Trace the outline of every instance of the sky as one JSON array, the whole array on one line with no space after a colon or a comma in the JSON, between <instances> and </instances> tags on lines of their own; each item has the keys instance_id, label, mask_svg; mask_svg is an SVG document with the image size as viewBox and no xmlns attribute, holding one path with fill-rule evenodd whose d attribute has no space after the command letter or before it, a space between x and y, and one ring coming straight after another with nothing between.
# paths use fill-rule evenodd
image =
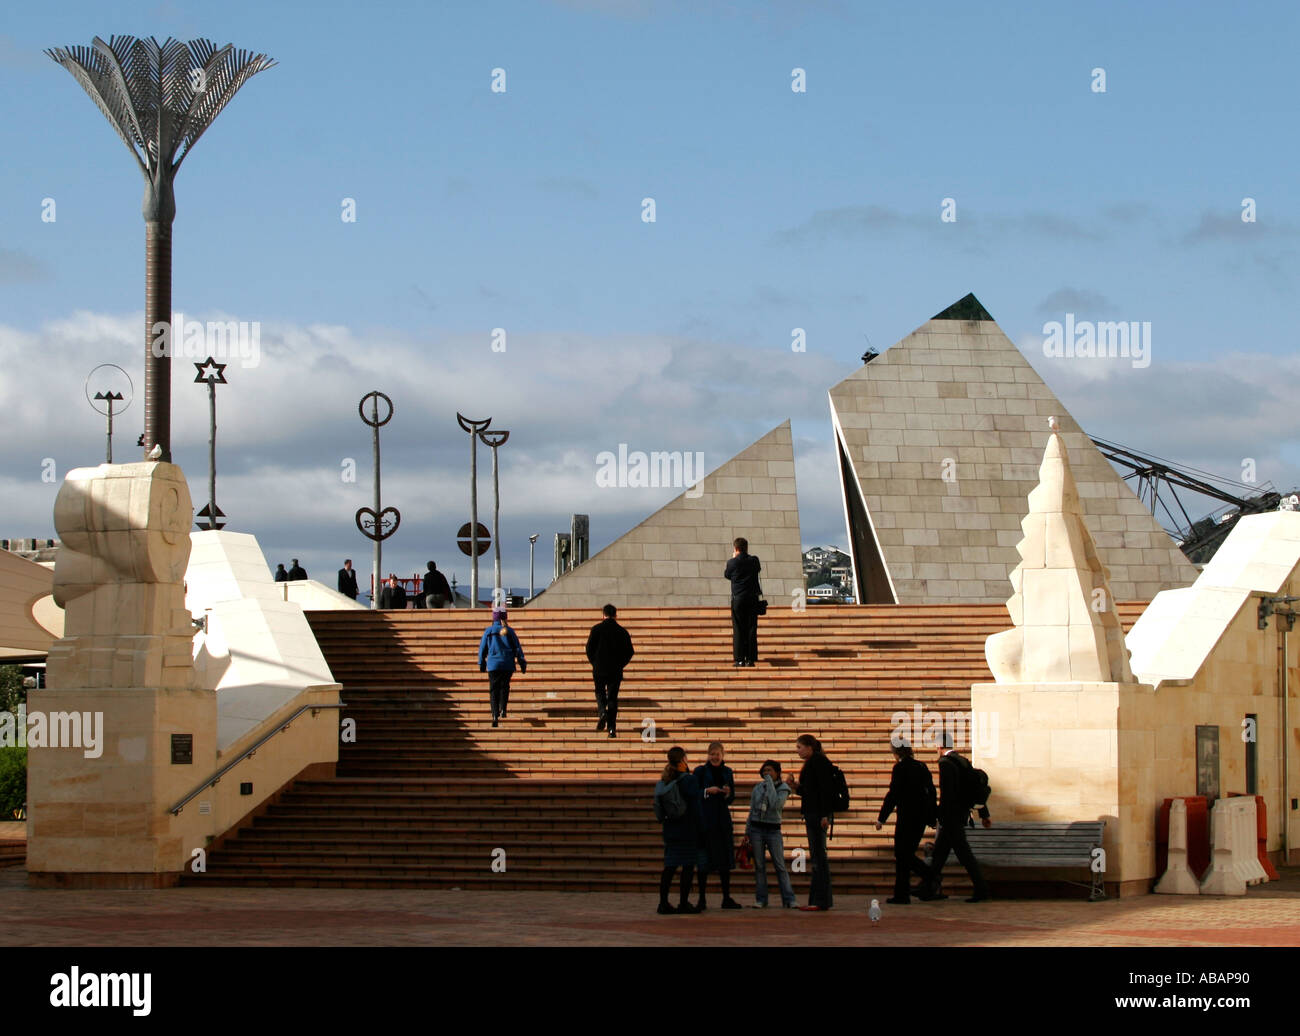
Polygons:
<instances>
[{"instance_id":1,"label":"sky","mask_svg":"<svg viewBox=\"0 0 1300 1036\"><path fill-rule=\"evenodd\" d=\"M538 532L537 586L550 581L552 539L574 512L590 513L593 554L681 491L597 485L598 453L619 449L701 452L710 471L787 418L792 419L803 545L845 544L826 390L956 300L973 291L1087 432L1183 465L1288 491L1300 484L1295 298L1300 205L1292 44L1300 14L1291 3L869 4L820 0L536 0L526 3L138 3L71 1L7 9L0 44L0 537L53 537L53 498L66 471L103 460L104 423L85 397L92 368L118 363L143 392L143 184L122 143L71 76L41 51L119 34L208 38L270 55L278 64L250 79L187 157L177 177L172 308L192 321L231 320L259 327L256 363L232 363L218 395L218 501L233 530L256 534L271 564L295 558L327 581L346 555L368 574L369 550L352 517L373 498L370 435L356 407L371 389L389 394L396 412L382 431L382 505L401 509L401 528L385 545L385 569L411 575L431 559L464 583L469 569L454 536L469 516L468 437L455 423L458 410L512 433L499 455L504 582L529 585L528 534ZM1045 324L1076 318L1151 323L1150 363L1045 356ZM173 449L199 507L207 499L207 395L185 359L173 371ZM133 459L143 411L138 400L118 419L115 460ZM480 521L490 515L490 452L480 448ZM793 329L804 329L807 351L791 350Z\"/></svg>"}]
</instances>

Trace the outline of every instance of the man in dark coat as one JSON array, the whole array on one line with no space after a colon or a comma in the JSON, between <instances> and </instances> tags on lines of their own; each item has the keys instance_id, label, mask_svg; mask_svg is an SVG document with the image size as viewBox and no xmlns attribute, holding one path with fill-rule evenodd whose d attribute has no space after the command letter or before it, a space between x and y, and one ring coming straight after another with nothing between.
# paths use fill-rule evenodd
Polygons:
<instances>
[{"instance_id":1,"label":"man in dark coat","mask_svg":"<svg viewBox=\"0 0 1300 1036\"><path fill-rule=\"evenodd\" d=\"M284 563L279 563L274 574L274 582L280 582L288 581L290 577L283 564Z\"/></svg>"},{"instance_id":2,"label":"man in dark coat","mask_svg":"<svg viewBox=\"0 0 1300 1036\"><path fill-rule=\"evenodd\" d=\"M387 583L380 592L379 603L379 609L407 610L407 596L404 586L398 583L395 576L390 576Z\"/></svg>"},{"instance_id":3,"label":"man in dark coat","mask_svg":"<svg viewBox=\"0 0 1300 1036\"><path fill-rule=\"evenodd\" d=\"M695 769L693 775L701 790L703 804L705 864L700 868L698 911L706 910L706 882L709 872L716 872L719 877L723 897L721 905L723 909L743 909L730 895L730 873L734 866L734 839L730 805L735 799L734 772L724 764L724 746L718 741L709 745L708 763Z\"/></svg>"},{"instance_id":4,"label":"man in dark coat","mask_svg":"<svg viewBox=\"0 0 1300 1036\"><path fill-rule=\"evenodd\" d=\"M297 580L306 580L308 577L306 571L299 565L299 559L292 559L292 564L288 572L288 579L292 581Z\"/></svg>"},{"instance_id":5,"label":"man in dark coat","mask_svg":"<svg viewBox=\"0 0 1300 1036\"><path fill-rule=\"evenodd\" d=\"M352 559L346 559L343 566L338 572L338 592L355 601L358 596L358 588L356 574L352 567Z\"/></svg>"},{"instance_id":6,"label":"man in dark coat","mask_svg":"<svg viewBox=\"0 0 1300 1036\"><path fill-rule=\"evenodd\" d=\"M926 827L934 825L936 818L936 794L931 775L924 763L914 757L912 747L905 742L891 745L896 760L891 776L890 786L881 807L875 827L880 830L893 811L898 812L894 833L895 879L894 894L887 902L900 905L910 904L909 875L913 871L920 876L924 888L933 882L933 872L915 854Z\"/></svg>"},{"instance_id":7,"label":"man in dark coat","mask_svg":"<svg viewBox=\"0 0 1300 1036\"><path fill-rule=\"evenodd\" d=\"M757 638L758 604L761 594L758 575L762 565L756 556L748 554L748 541L744 538L736 538L733 543L733 557L728 561L723 574L731 583L731 608L733 628L733 658L735 667L754 667L757 656Z\"/></svg>"},{"instance_id":8,"label":"man in dark coat","mask_svg":"<svg viewBox=\"0 0 1300 1036\"><path fill-rule=\"evenodd\" d=\"M616 620L616 608L612 603L603 607L604 619L592 627L586 646L586 656L592 666L598 712L597 732L607 729L609 738L616 738L618 697L623 671L634 655L634 648L629 634Z\"/></svg>"},{"instance_id":9,"label":"man in dark coat","mask_svg":"<svg viewBox=\"0 0 1300 1036\"><path fill-rule=\"evenodd\" d=\"M801 797L801 812L803 816L811 860L809 903L799 909L806 911L822 911L832 909L833 902L827 845L827 836L833 816L835 796L833 766L823 750L820 742L813 735L803 734L796 741L796 751L803 763L798 779L792 782L792 790Z\"/></svg>"},{"instance_id":10,"label":"man in dark coat","mask_svg":"<svg viewBox=\"0 0 1300 1036\"><path fill-rule=\"evenodd\" d=\"M944 730L939 751L939 785L938 828L931 865L932 877L925 898L945 898L940 889L943 868L951 851L965 868L972 881L973 895L966 902L981 902L991 897L966 835L971 809L979 805L978 814L985 829L992 826L988 806L970 802L964 791L972 764L953 749L952 733Z\"/></svg>"},{"instance_id":11,"label":"man in dark coat","mask_svg":"<svg viewBox=\"0 0 1300 1036\"><path fill-rule=\"evenodd\" d=\"M427 572L423 579L422 594L422 600L418 602L421 607L442 609L451 599L451 589L444 575L438 571L434 561L428 561L427 566Z\"/></svg>"}]
</instances>

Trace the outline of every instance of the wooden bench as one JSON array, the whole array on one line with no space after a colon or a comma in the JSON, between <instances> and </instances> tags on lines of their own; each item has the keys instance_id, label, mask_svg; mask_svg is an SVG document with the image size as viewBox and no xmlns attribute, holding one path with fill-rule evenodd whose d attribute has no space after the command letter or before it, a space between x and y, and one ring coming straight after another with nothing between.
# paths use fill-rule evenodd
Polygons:
<instances>
[{"instance_id":1,"label":"wooden bench","mask_svg":"<svg viewBox=\"0 0 1300 1036\"><path fill-rule=\"evenodd\" d=\"M1089 901L1104 899L1104 870L1094 870L1094 851L1101 848L1105 821L1053 822L995 822L992 828L977 827L967 830L968 841L980 865L1009 868L1046 867L1069 868L1079 867L1087 869L1090 879L1088 883L1070 882L1090 889Z\"/></svg>"}]
</instances>

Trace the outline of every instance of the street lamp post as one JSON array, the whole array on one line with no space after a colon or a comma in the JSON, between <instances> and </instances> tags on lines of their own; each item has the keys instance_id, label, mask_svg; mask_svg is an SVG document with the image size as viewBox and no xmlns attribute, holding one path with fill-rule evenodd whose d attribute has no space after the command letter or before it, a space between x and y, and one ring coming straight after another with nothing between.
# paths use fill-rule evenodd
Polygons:
<instances>
[{"instance_id":1,"label":"street lamp post","mask_svg":"<svg viewBox=\"0 0 1300 1036\"><path fill-rule=\"evenodd\" d=\"M535 555L535 545L539 537L539 533L534 533L529 536L530 550L530 587L529 602L535 595L535 565L534 561Z\"/></svg>"}]
</instances>

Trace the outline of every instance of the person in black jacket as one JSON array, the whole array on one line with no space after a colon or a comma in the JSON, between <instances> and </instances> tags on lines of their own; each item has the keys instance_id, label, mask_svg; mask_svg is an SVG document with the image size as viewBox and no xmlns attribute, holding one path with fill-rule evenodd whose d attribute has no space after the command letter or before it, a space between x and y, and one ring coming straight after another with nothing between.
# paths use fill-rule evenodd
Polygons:
<instances>
[{"instance_id":1,"label":"person in black jacket","mask_svg":"<svg viewBox=\"0 0 1300 1036\"><path fill-rule=\"evenodd\" d=\"M656 807L658 811L660 795L676 782L686 807L685 815L675 818L663 817L661 821L664 846L664 865L661 875L658 914L694 914L698 909L688 901L699 856L704 827L702 800L698 783L689 771L684 750L675 745L667 754L667 763L655 788ZM681 870L679 906L673 908L668 899L674 873L679 866Z\"/></svg>"},{"instance_id":2,"label":"person in black jacket","mask_svg":"<svg viewBox=\"0 0 1300 1036\"><path fill-rule=\"evenodd\" d=\"M698 911L706 910L706 883L709 872L716 872L719 876L723 898L722 909L743 909L730 895L730 873L734 866L734 850L733 825L729 807L735 798L735 784L733 771L724 764L724 746L716 741L709 745L708 763L696 768L693 774L702 791L703 799L705 863L700 869Z\"/></svg>"},{"instance_id":3,"label":"person in black jacket","mask_svg":"<svg viewBox=\"0 0 1300 1036\"><path fill-rule=\"evenodd\" d=\"M972 881L973 893L967 902L981 902L991 897L966 835L966 829L973 806L964 791L972 764L954 750L951 732L944 730L939 751L939 779L938 828L931 865L932 877L925 896L920 898L947 898L941 891L942 870L951 851L965 868ZM987 828L992 826L987 805L980 805L978 812L982 825Z\"/></svg>"},{"instance_id":4,"label":"person in black jacket","mask_svg":"<svg viewBox=\"0 0 1300 1036\"><path fill-rule=\"evenodd\" d=\"M444 575L438 571L434 561L428 561L427 566L427 572L423 579L422 594L417 601L418 606L430 609L441 609L450 601L452 596L451 589Z\"/></svg>"},{"instance_id":5,"label":"person in black jacket","mask_svg":"<svg viewBox=\"0 0 1300 1036\"><path fill-rule=\"evenodd\" d=\"M274 574L274 582L284 582L289 580L289 575L283 563L279 563Z\"/></svg>"},{"instance_id":6,"label":"person in black jacket","mask_svg":"<svg viewBox=\"0 0 1300 1036\"><path fill-rule=\"evenodd\" d=\"M586 656L592 666L598 712L597 732L607 729L609 738L616 738L618 697L623 671L634 655L634 648L629 634L616 620L616 608L612 603L603 607L604 619L591 628L586 646Z\"/></svg>"},{"instance_id":7,"label":"person in black jacket","mask_svg":"<svg viewBox=\"0 0 1300 1036\"><path fill-rule=\"evenodd\" d=\"M812 866L810 881L809 904L799 909L806 911L822 911L831 909L833 904L826 838L833 812L834 795L832 765L822 749L821 743L812 735L805 734L796 739L796 750L803 763L798 780L793 783L793 791L801 797L801 812L804 818Z\"/></svg>"},{"instance_id":8,"label":"person in black jacket","mask_svg":"<svg viewBox=\"0 0 1300 1036\"><path fill-rule=\"evenodd\" d=\"M731 609L733 628L733 658L735 667L753 667L757 659L757 638L758 604L761 594L758 576L761 566L758 557L748 554L748 541L743 537L733 540L733 557L728 561L723 574L731 583Z\"/></svg>"},{"instance_id":9,"label":"person in black jacket","mask_svg":"<svg viewBox=\"0 0 1300 1036\"><path fill-rule=\"evenodd\" d=\"M380 592L379 603L379 609L390 609L405 610L407 606L407 597L405 589L397 580L395 576L390 576L386 584Z\"/></svg>"},{"instance_id":10,"label":"person in black jacket","mask_svg":"<svg viewBox=\"0 0 1300 1036\"><path fill-rule=\"evenodd\" d=\"M338 572L338 591L352 600L356 600L358 596L358 588L356 574L352 567L352 559L346 559L343 566Z\"/></svg>"},{"instance_id":11,"label":"person in black jacket","mask_svg":"<svg viewBox=\"0 0 1300 1036\"><path fill-rule=\"evenodd\" d=\"M294 558L291 566L288 572L288 580L292 581L301 580L305 580L309 577L306 572L301 566L298 559Z\"/></svg>"},{"instance_id":12,"label":"person in black jacket","mask_svg":"<svg viewBox=\"0 0 1300 1036\"><path fill-rule=\"evenodd\" d=\"M926 828L936 821L936 794L931 775L924 763L914 757L912 747L905 742L890 745L896 761L892 771L890 785L881 807L875 827L879 831L892 812L897 812L894 835L895 879L894 892L888 903L902 905L910 903L909 872L918 873L925 888L933 883L933 872L915 854Z\"/></svg>"}]
</instances>

